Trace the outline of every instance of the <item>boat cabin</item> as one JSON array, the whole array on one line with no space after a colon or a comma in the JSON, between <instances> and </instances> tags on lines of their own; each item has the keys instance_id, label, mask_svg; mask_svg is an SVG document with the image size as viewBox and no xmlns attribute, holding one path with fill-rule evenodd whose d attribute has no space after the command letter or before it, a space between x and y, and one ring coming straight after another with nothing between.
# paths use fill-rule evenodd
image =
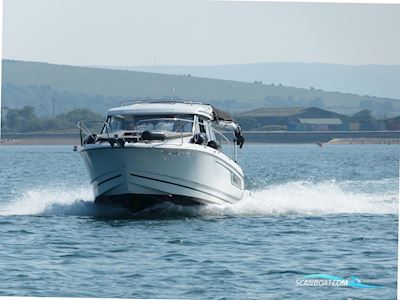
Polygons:
<instances>
[{"instance_id":1,"label":"boat cabin","mask_svg":"<svg viewBox=\"0 0 400 300\"><path fill-rule=\"evenodd\" d=\"M122 147L127 143L157 141L161 141L165 142L179 140L183 143L186 142L204 145L217 149L219 148L221 139L229 143L229 140L218 130L223 128L233 130L235 133L234 144L242 145L244 140L240 132L240 128L227 113L220 111L210 105L206 105L199 103L170 101L172 102L138 102L123 104L119 107L108 110L107 118L99 135L90 134L83 142L83 144L100 143L108 141L113 147L116 142Z\"/></svg>"}]
</instances>

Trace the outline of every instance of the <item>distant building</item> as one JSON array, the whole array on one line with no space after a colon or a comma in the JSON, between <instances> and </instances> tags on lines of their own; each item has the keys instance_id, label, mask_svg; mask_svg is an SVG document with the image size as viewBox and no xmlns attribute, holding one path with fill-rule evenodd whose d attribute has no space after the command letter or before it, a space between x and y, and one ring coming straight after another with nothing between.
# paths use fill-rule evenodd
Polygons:
<instances>
[{"instance_id":1,"label":"distant building","mask_svg":"<svg viewBox=\"0 0 400 300\"><path fill-rule=\"evenodd\" d=\"M262 108L241 113L236 115L236 119L242 126L244 130L277 130L300 131L348 131L351 117L314 107L309 108Z\"/></svg>"},{"instance_id":2,"label":"distant building","mask_svg":"<svg viewBox=\"0 0 400 300\"><path fill-rule=\"evenodd\" d=\"M385 124L387 130L391 130L395 131L396 130L400 130L400 116L398 116L396 117L384 120L383 121Z\"/></svg>"},{"instance_id":3,"label":"distant building","mask_svg":"<svg viewBox=\"0 0 400 300\"><path fill-rule=\"evenodd\" d=\"M352 131L359 131L361 128L361 123L356 121L351 121L349 124L349 130Z\"/></svg>"},{"instance_id":4,"label":"distant building","mask_svg":"<svg viewBox=\"0 0 400 300\"><path fill-rule=\"evenodd\" d=\"M294 125L293 129L297 131L328 131L343 130L343 124L344 124L340 118L299 118L298 123Z\"/></svg>"}]
</instances>

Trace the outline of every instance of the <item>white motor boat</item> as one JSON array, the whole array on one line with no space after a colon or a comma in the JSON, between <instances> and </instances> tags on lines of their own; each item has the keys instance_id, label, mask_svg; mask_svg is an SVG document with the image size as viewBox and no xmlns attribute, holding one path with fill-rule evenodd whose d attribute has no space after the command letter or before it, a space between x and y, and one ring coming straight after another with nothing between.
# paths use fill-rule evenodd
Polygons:
<instances>
[{"instance_id":1,"label":"white motor boat","mask_svg":"<svg viewBox=\"0 0 400 300\"><path fill-rule=\"evenodd\" d=\"M237 162L237 147L242 147L244 140L239 127L228 114L209 105L191 102L162 101L144 102L134 102L122 103L120 107L110 109L100 133L96 134L90 132L83 122L78 123L81 135L81 145L80 150L89 172L95 196L95 203L122 206L132 211L139 211L165 201L181 205L214 204L235 203L242 198L244 191L244 174ZM218 130L230 129L233 134L233 145L232 158L221 151L231 142Z\"/></svg>"}]
</instances>

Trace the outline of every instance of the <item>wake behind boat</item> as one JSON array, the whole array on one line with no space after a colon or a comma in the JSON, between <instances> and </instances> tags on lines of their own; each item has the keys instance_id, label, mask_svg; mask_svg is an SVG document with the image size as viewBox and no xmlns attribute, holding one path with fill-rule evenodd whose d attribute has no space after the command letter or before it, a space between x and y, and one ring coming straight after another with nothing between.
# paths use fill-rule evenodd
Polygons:
<instances>
[{"instance_id":1,"label":"wake behind boat","mask_svg":"<svg viewBox=\"0 0 400 300\"><path fill-rule=\"evenodd\" d=\"M235 203L242 198L244 190L244 174L237 162L237 147L242 147L244 140L239 126L230 115L211 106L192 102L156 102L137 102L124 103L108 111L107 118L100 133L95 135L89 131L83 122L78 123L81 135L81 153L88 169L94 191L96 203L111 205L122 206L132 211L139 211L165 201L181 205L218 204ZM230 157L222 151L222 145L231 143L218 129L230 129L233 133L234 158Z\"/></svg>"}]
</instances>

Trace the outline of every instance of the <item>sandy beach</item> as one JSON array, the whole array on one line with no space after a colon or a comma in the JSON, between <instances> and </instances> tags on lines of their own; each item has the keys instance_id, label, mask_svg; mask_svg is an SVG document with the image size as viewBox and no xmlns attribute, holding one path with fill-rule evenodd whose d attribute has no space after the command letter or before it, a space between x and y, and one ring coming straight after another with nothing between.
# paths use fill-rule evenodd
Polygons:
<instances>
[{"instance_id":1,"label":"sandy beach","mask_svg":"<svg viewBox=\"0 0 400 300\"><path fill-rule=\"evenodd\" d=\"M79 139L71 138L25 138L23 139L14 139L0 140L0 145L5 145L3 146L10 145L79 145L80 143Z\"/></svg>"}]
</instances>

